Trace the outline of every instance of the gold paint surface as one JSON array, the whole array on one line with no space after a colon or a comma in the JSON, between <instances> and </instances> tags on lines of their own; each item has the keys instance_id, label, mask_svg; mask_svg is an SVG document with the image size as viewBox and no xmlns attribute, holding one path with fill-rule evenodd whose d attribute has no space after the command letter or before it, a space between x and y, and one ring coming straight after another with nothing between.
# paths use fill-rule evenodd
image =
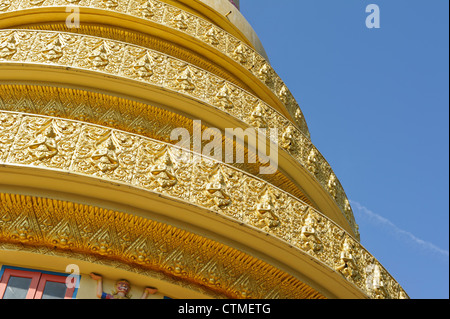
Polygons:
<instances>
[{"instance_id":1,"label":"gold paint surface","mask_svg":"<svg viewBox=\"0 0 450 319\"><path fill-rule=\"evenodd\" d=\"M174 129L181 128L186 129L192 136L193 120L186 117L151 105L109 95L93 92L73 89L31 85L0 85L0 110L36 114L87 122L121 130L147 137L171 144L176 143L170 138L170 134ZM308 197L290 180L278 171L274 174L264 175L259 173L260 163L231 163L233 167L245 171L278 187L298 198L309 205L313 205ZM251 154L245 149L245 156L257 156ZM202 132L209 128L203 125ZM224 137L224 144L230 142ZM234 140L234 150L238 146ZM203 140L202 147L207 143Z\"/></svg>"},{"instance_id":2,"label":"gold paint surface","mask_svg":"<svg viewBox=\"0 0 450 319\"><path fill-rule=\"evenodd\" d=\"M121 28L117 26L112 27L108 27L84 23L78 28L68 28L65 23L45 24L21 25L20 29L42 30L68 32L82 34L111 39L137 45L157 51L174 57L187 62L218 76L238 86L252 94L256 95L252 89L239 78L230 72L205 58L196 52L172 43L161 38Z\"/></svg>"},{"instance_id":3,"label":"gold paint surface","mask_svg":"<svg viewBox=\"0 0 450 319\"><path fill-rule=\"evenodd\" d=\"M221 111L233 116L251 127L260 128L277 128L278 135L274 141L280 141L281 147L306 168L332 198L345 216L356 236L360 236L350 205L343 188L333 172L331 167L310 140L284 117L262 101L230 83L208 72L182 61L149 49L101 38L63 33L22 30L0 31L0 46L5 46L5 50L0 55L0 63L5 62L48 64L87 70L118 76L170 90L207 103Z\"/></svg>"},{"instance_id":4,"label":"gold paint surface","mask_svg":"<svg viewBox=\"0 0 450 319\"><path fill-rule=\"evenodd\" d=\"M18 0L3 8L0 12L7 12L18 11L31 8L42 8L51 6L74 5L82 7L96 8L129 15L168 27L191 36L207 44L233 60L259 79L263 83L281 100L301 131L309 138L309 131L301 109L290 91L272 67L269 62L250 46L235 37L212 23L172 5L156 0L115 0L111 2L100 0L50 0L40 1Z\"/></svg>"},{"instance_id":5,"label":"gold paint surface","mask_svg":"<svg viewBox=\"0 0 450 319\"><path fill-rule=\"evenodd\" d=\"M211 48L235 70L244 70L263 83L284 106L290 115L290 120L260 98L229 70L185 48L170 44L170 40L159 39L118 28L87 25L72 33L22 30L0 30L0 64L44 67L51 66L62 74L66 68L118 77L150 86L209 105L213 109L228 114L250 127L279 129L276 139L281 147L309 172L341 210L353 231L352 235L315 209L304 193L280 173L265 180L256 177L255 166L238 167L207 159L185 158L167 140L174 126L190 128L191 122L180 115L128 100L80 90L60 89L43 86L0 85L0 114L0 166L40 168L124 184L201 207L261 231L294 247L340 275L371 298L407 298L405 291L359 242L359 232L348 200L338 179L325 159L311 142L305 119L295 99L267 61L251 47L213 23L183 9L188 7L152 0L0 0L0 18L15 15L19 23L21 10L45 12L55 6L75 5L96 10L104 17L134 18L173 33L173 37L190 36L202 48ZM323 298L316 291L293 277L257 259L227 246L167 225L102 208L27 196L0 194L0 247L22 246L45 254L71 254L85 260L100 258L121 267L125 265L141 271L163 272L166 278L179 278L188 285L208 290L214 295L232 298ZM54 20L42 25L22 25L28 28L63 29Z\"/></svg>"},{"instance_id":6,"label":"gold paint surface","mask_svg":"<svg viewBox=\"0 0 450 319\"><path fill-rule=\"evenodd\" d=\"M265 232L270 236L276 237L322 262L330 268L339 272L351 283L369 295L374 295L384 298L399 298L404 292L388 272L363 248L361 244L328 218L305 203L261 180L220 162L179 153L179 149L174 148L164 143L110 128L55 118L0 111L0 164L37 167L85 175L113 182L119 182L200 206ZM372 289L372 279L384 284L376 289ZM8 227L8 221L13 220L6 213L2 225ZM28 238L27 231L16 238ZM377 268L376 277L369 271Z\"/></svg>"},{"instance_id":7,"label":"gold paint surface","mask_svg":"<svg viewBox=\"0 0 450 319\"><path fill-rule=\"evenodd\" d=\"M164 277L177 279L189 285L200 287L227 298L250 299L325 299L322 295L297 279L260 260L235 249L200 236L165 224L123 213L75 203L35 197L0 193L0 249L8 248L8 244L24 245L41 253L59 254L70 253L70 257L85 260L102 258L112 264L124 268L123 263L140 272L150 271L162 273Z\"/></svg>"}]
</instances>

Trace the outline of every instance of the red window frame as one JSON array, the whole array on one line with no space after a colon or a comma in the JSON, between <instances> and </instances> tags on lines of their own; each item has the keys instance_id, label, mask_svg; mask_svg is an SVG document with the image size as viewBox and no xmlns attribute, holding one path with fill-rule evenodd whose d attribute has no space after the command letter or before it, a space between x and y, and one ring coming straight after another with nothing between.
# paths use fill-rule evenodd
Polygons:
<instances>
[{"instance_id":1,"label":"red window frame","mask_svg":"<svg viewBox=\"0 0 450 319\"><path fill-rule=\"evenodd\" d=\"M62 276L47 274L42 274L36 292L34 299L42 299L43 291L44 293L45 286L48 281L53 282L63 283L66 284L66 280L67 278L66 276ZM72 288L66 287L66 292L64 298L65 299L72 299L73 294L75 289L75 287Z\"/></svg>"},{"instance_id":2,"label":"red window frame","mask_svg":"<svg viewBox=\"0 0 450 319\"><path fill-rule=\"evenodd\" d=\"M49 281L53 282L66 283L67 276L59 275L55 275L43 273L38 271L29 270L22 270L6 268L0 281L0 299L3 299L4 294L6 290L9 280L11 276L15 277L30 278L32 279L28 292L25 299L42 299L42 298L46 283ZM75 286L71 288L67 287L66 292L64 299L72 299L75 290Z\"/></svg>"},{"instance_id":3,"label":"red window frame","mask_svg":"<svg viewBox=\"0 0 450 319\"><path fill-rule=\"evenodd\" d=\"M25 299L34 299L34 298L39 281L41 273L37 272L26 271L14 269L5 269L2 278L0 282L0 299L3 299L4 294L6 290L10 277L14 277L31 278L32 280Z\"/></svg>"}]
</instances>

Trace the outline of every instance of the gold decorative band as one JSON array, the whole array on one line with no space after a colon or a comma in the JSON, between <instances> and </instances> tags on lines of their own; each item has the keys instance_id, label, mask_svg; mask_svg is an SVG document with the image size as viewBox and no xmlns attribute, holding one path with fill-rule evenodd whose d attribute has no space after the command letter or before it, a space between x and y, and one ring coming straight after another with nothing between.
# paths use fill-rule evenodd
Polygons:
<instances>
[{"instance_id":1,"label":"gold decorative band","mask_svg":"<svg viewBox=\"0 0 450 319\"><path fill-rule=\"evenodd\" d=\"M6 2L0 9L0 13L33 8L74 5L82 7L96 8L129 15L168 27L184 33L211 46L240 65L254 75L272 91L286 107L290 114L304 134L309 137L309 131L301 109L290 91L267 61L254 49L212 23L174 6L157 0L41 0L18 0Z\"/></svg>"},{"instance_id":2,"label":"gold decorative band","mask_svg":"<svg viewBox=\"0 0 450 319\"><path fill-rule=\"evenodd\" d=\"M30 24L20 26L20 29L55 31L81 34L111 39L128 43L140 46L160 52L187 62L218 76L238 86L252 94L257 95L254 90L247 85L242 78L237 76L225 68L218 65L197 52L173 43L156 36L126 29L118 26L100 26L93 23L86 22L82 24L77 28L71 28L67 27L66 22L62 23L42 24Z\"/></svg>"},{"instance_id":3,"label":"gold decorative band","mask_svg":"<svg viewBox=\"0 0 450 319\"><path fill-rule=\"evenodd\" d=\"M259 99L218 77L185 62L148 49L115 41L95 37L45 31L13 30L0 31L0 62L33 63L89 70L126 78L177 92L209 104L231 115L250 126L261 128L277 128L279 145L305 167L334 200L349 222L355 234L359 234L349 202L341 185L330 166L311 141L280 114Z\"/></svg>"},{"instance_id":4,"label":"gold decorative band","mask_svg":"<svg viewBox=\"0 0 450 319\"><path fill-rule=\"evenodd\" d=\"M339 272L348 280L369 295L374 295L385 298L399 298L403 290L387 271L351 236L325 216L292 196L254 177L225 164L203 158L199 159L194 156L187 157L180 154L178 150L164 143L110 128L55 118L0 111L0 164L39 167L85 175L126 184L200 206L261 230L294 246ZM381 286L373 286L373 282L383 282Z\"/></svg>"},{"instance_id":5,"label":"gold decorative band","mask_svg":"<svg viewBox=\"0 0 450 319\"><path fill-rule=\"evenodd\" d=\"M182 115L147 104L100 93L74 89L33 85L0 85L0 110L6 111L36 114L86 122L116 129L140 135L168 143L173 144L170 135L173 130L180 128L186 129L193 136L193 120ZM284 190L308 204L312 205L310 199L289 179L278 170L275 174L259 174L260 163L231 163L230 165L266 181ZM209 128L202 126L202 133ZM207 142L202 141L202 149ZM234 148L236 149L236 142Z\"/></svg>"},{"instance_id":6,"label":"gold decorative band","mask_svg":"<svg viewBox=\"0 0 450 319\"><path fill-rule=\"evenodd\" d=\"M36 197L0 193L0 250L8 244L22 244L27 247L46 248L55 254L69 252L71 258L79 258L85 256L95 256L118 263L124 263L142 271L157 271L170 279L171 277L230 298L259 299L325 299L321 294L292 276L266 263L233 248L172 226L128 214L75 203Z\"/></svg>"},{"instance_id":7,"label":"gold decorative band","mask_svg":"<svg viewBox=\"0 0 450 319\"><path fill-rule=\"evenodd\" d=\"M239 119L248 125L256 127L270 127L275 128L292 126L290 121L263 101L233 84L191 64L159 52L134 45L97 37L60 32L28 30L1 30L0 35L0 46L3 50L0 54L0 61L25 62L48 64L94 71L122 77L174 91L209 104Z\"/></svg>"}]
</instances>

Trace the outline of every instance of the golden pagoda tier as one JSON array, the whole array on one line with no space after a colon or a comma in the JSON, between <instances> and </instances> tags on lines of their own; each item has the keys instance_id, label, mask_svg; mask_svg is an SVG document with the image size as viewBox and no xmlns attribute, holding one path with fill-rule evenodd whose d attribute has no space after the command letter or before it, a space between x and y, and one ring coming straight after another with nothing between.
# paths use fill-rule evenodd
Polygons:
<instances>
[{"instance_id":1,"label":"golden pagoda tier","mask_svg":"<svg viewBox=\"0 0 450 319\"><path fill-rule=\"evenodd\" d=\"M273 69L254 31L238 10L239 3L226 0L0 0L0 267L0 298L9 291L7 278L39 272L34 296L28 289L28 298L45 296L43 278L67 274L68 264L78 269L76 290L68 298L98 298L99 283L112 287L117 279L126 278L134 291L145 291L145 298L238 298L246 299L407 298L407 294L381 264L363 247L349 201L330 165L313 144L303 113L290 91ZM238 150L255 161L233 161L224 154L218 156L200 156L214 135L220 135L220 147ZM277 169L269 174L261 172L267 164L256 150L262 141L276 147ZM195 137L184 147L179 147L172 135L181 130ZM228 128L249 133L242 141L226 135Z\"/></svg>"}]
</instances>

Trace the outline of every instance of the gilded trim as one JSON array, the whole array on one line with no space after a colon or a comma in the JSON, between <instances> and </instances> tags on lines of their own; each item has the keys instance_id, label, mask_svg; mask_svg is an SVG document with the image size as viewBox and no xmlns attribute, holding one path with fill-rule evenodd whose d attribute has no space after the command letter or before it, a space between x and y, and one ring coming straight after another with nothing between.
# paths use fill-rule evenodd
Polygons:
<instances>
[{"instance_id":1,"label":"gilded trim","mask_svg":"<svg viewBox=\"0 0 450 319\"><path fill-rule=\"evenodd\" d=\"M184 128L192 134L193 121L185 116L147 104L99 93L74 89L29 85L0 85L0 110L35 114L81 121L104 126L140 135L171 144L175 143L170 138L170 133L177 128ZM307 196L289 179L278 170L275 174L259 174L260 163L231 163L232 166L264 180L289 193L308 204L315 207ZM202 132L208 128L203 125L201 130ZM232 142L225 138L224 144ZM244 150L247 157L248 150ZM236 141L233 142L236 150ZM202 146L208 142L203 141ZM248 156L257 156L253 154Z\"/></svg>"},{"instance_id":2,"label":"gilded trim","mask_svg":"<svg viewBox=\"0 0 450 319\"><path fill-rule=\"evenodd\" d=\"M68 28L65 23L55 23L53 24L21 25L20 29L55 31L74 33L87 35L106 38L140 46L160 52L174 57L187 62L218 76L249 92L254 95L257 95L252 89L239 78L224 68L217 65L196 52L192 50L174 44L161 38L139 32L124 29L117 26L111 27L100 26L88 23L84 23L78 28Z\"/></svg>"},{"instance_id":3,"label":"gilded trim","mask_svg":"<svg viewBox=\"0 0 450 319\"><path fill-rule=\"evenodd\" d=\"M6 46L0 55L0 61L19 63L35 63L41 65L51 65L88 70L121 77L173 91L201 101L231 115L250 126L261 128L277 128L278 132L275 142L280 141L279 145L309 171L310 173L333 199L344 215L358 238L359 234L349 202L341 185L327 162L310 140L280 114L262 101L230 83L190 64L148 49L115 41L89 36L80 36L75 34L24 30L0 30L0 46Z\"/></svg>"},{"instance_id":4,"label":"gilded trim","mask_svg":"<svg viewBox=\"0 0 450 319\"><path fill-rule=\"evenodd\" d=\"M235 37L212 23L179 8L157 0L112 0L110 5L108 1L98 0L46 0L40 1L21 0L15 1L2 11L9 12L33 8L42 8L51 6L74 5L81 7L95 8L129 15L153 22L189 35L215 49L229 58L259 79L282 102L300 130L309 138L309 133L306 121L300 108L293 95L272 67L269 62L250 46Z\"/></svg>"},{"instance_id":5,"label":"gilded trim","mask_svg":"<svg viewBox=\"0 0 450 319\"><path fill-rule=\"evenodd\" d=\"M7 166L38 167L99 178L117 183L122 183L199 206L260 230L285 242L315 258L341 274L344 278L369 295L384 298L398 298L405 293L388 272L363 248L361 244L328 218L299 200L273 186L224 164L203 158L199 159L192 155L189 159L167 144L121 131L94 125L55 118L7 112L0 112L0 162ZM5 222L15 220L6 216Z\"/></svg>"},{"instance_id":6,"label":"gilded trim","mask_svg":"<svg viewBox=\"0 0 450 319\"><path fill-rule=\"evenodd\" d=\"M54 255L67 255L73 258L110 265L153 276L158 272L163 279L186 286L208 291L213 295L229 298L250 299L325 299L321 294L292 276L256 258L230 247L203 237L172 226L128 214L75 203L36 197L0 193L0 249L11 249L11 244L17 246L21 245L32 252Z\"/></svg>"}]
</instances>

